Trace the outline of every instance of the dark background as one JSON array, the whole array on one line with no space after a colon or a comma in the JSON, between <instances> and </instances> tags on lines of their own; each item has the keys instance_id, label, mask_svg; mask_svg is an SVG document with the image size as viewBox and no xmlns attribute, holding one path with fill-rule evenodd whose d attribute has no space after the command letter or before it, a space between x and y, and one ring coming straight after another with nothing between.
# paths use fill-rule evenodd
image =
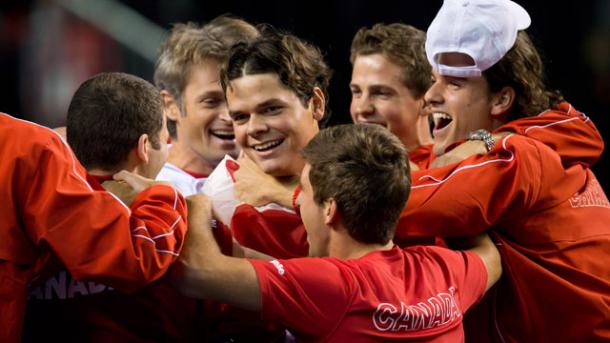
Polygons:
<instances>
[{"instance_id":1,"label":"dark background","mask_svg":"<svg viewBox=\"0 0 610 343\"><path fill-rule=\"evenodd\" d=\"M80 82L101 71L126 71L152 81L154 52L145 54L134 52L131 44L118 42L103 30L67 9L72 1L0 1L0 60L1 72L0 111L47 125L54 126L62 125L69 99ZM326 53L327 61L334 71L330 89L330 106L333 112L331 123L349 122L350 95L348 85L351 75L349 52L352 37L360 26L369 26L378 22L404 22L425 31L443 1L393 1L385 0L319 1L258 1L134 0L75 0L86 6L110 2L139 14L165 30L169 29L172 23L188 21L205 22L221 14L230 13L254 23L266 22L287 30L319 46ZM519 3L530 13L532 24L528 30L546 62L549 85L562 91L569 102L592 118L603 136L610 128L609 112L610 106L610 1L521 1ZM128 18L119 23L121 11L113 10L109 12L100 11L97 15L107 25L130 31L134 20ZM605 189L610 189L608 174L610 158L606 152L594 169ZM147 30L139 34L142 40L150 38ZM164 38L153 37L159 42Z\"/></svg>"}]
</instances>

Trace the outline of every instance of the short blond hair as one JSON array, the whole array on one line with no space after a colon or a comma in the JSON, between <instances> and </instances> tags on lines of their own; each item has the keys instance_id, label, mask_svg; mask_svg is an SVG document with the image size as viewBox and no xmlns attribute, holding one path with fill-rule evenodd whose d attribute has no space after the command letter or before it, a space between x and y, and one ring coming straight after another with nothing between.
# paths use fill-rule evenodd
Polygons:
<instances>
[{"instance_id":1,"label":"short blond hair","mask_svg":"<svg viewBox=\"0 0 610 343\"><path fill-rule=\"evenodd\" d=\"M224 62L232 45L240 41L250 39L258 36L258 30L252 25L242 19L222 15L214 19L204 26L192 22L175 24L172 29L169 36L160 48L155 68L154 79L155 84L159 89L168 91L176 100L182 109L183 94L189 76L191 67L195 65L199 65L210 59L220 63ZM168 121L168 129L172 137L176 138L175 121Z\"/></svg>"}]
</instances>

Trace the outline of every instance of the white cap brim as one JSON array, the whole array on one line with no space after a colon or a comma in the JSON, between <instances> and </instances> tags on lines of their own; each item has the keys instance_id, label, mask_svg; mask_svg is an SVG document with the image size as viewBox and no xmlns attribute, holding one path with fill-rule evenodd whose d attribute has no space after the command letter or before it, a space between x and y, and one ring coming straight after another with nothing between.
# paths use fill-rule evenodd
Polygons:
<instances>
[{"instance_id":1,"label":"white cap brim","mask_svg":"<svg viewBox=\"0 0 610 343\"><path fill-rule=\"evenodd\" d=\"M531 19L527 11L521 6L513 1L506 1L508 7L513 14L516 21L518 30L523 30L527 28L531 25Z\"/></svg>"}]
</instances>

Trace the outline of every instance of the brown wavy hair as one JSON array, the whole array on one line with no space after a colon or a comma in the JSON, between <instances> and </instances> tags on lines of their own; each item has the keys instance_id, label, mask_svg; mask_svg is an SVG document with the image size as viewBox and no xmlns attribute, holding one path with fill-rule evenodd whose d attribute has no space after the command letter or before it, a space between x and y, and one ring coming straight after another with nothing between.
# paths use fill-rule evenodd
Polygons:
<instances>
[{"instance_id":1,"label":"brown wavy hair","mask_svg":"<svg viewBox=\"0 0 610 343\"><path fill-rule=\"evenodd\" d=\"M491 92L496 93L504 87L509 86L515 90L516 98L506 120L510 121L522 117L534 116L550 108L556 108L563 97L558 91L547 89L542 58L529 37L525 31L520 31L514 45L501 60L483 73L488 83Z\"/></svg>"},{"instance_id":2,"label":"brown wavy hair","mask_svg":"<svg viewBox=\"0 0 610 343\"><path fill-rule=\"evenodd\" d=\"M394 236L396 224L409 196L411 182L409 165L406 152L401 142L387 130L377 125L359 124L347 124L334 126L320 131L307 145L303 150L302 155L311 166L309 177L313 190L316 204L321 205L330 198L335 199L342 221L351 237L360 242L368 244L386 244Z\"/></svg>"}]
</instances>

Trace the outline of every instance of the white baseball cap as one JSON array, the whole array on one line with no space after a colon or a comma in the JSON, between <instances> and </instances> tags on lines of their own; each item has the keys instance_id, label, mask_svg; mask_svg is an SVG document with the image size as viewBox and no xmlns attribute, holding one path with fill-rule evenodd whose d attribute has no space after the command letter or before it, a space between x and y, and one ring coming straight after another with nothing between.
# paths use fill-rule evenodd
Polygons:
<instances>
[{"instance_id":1,"label":"white baseball cap","mask_svg":"<svg viewBox=\"0 0 610 343\"><path fill-rule=\"evenodd\" d=\"M524 8L510 0L444 0L443 4L427 31L426 48L427 57L434 70L442 75L460 77L471 77L480 76L482 72L497 63L512 47L516 40L518 31L529 27L531 20L529 15ZM439 63L439 56L444 53L460 53L468 55L474 61L474 65L464 66L452 66Z\"/></svg>"}]
</instances>

